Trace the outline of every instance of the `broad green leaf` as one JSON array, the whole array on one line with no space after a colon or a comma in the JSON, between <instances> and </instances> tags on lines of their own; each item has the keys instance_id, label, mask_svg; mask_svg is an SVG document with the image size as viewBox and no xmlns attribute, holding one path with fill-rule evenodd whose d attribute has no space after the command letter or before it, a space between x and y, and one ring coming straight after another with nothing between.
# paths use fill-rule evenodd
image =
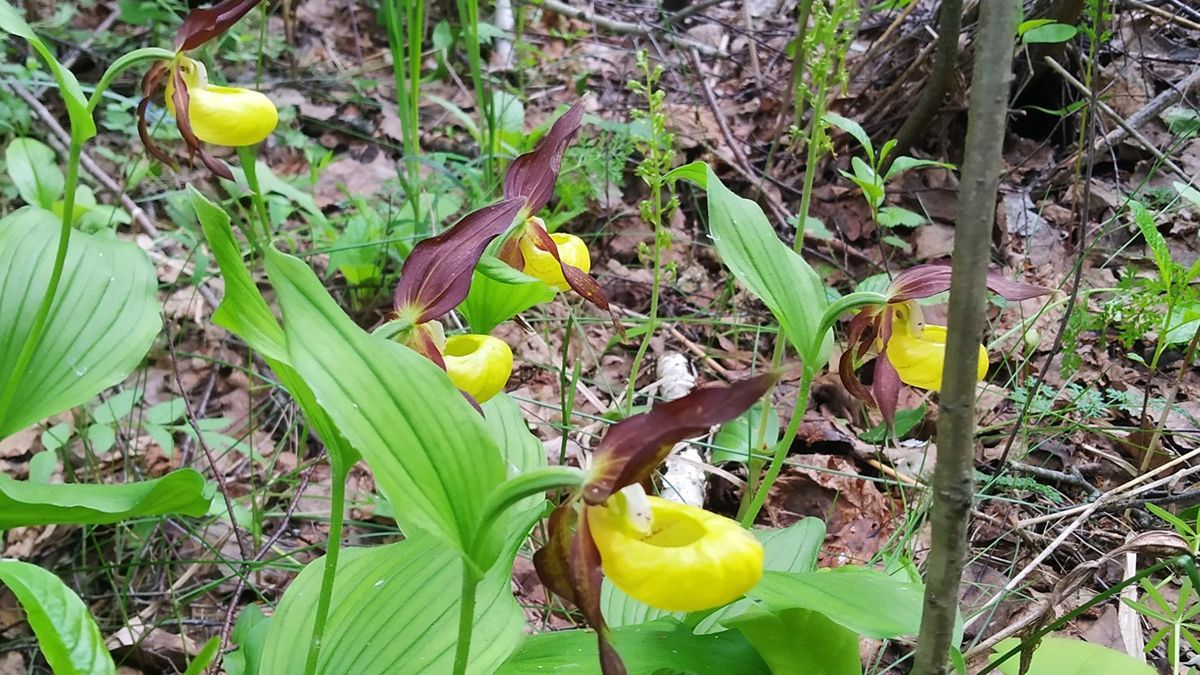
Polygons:
<instances>
[{"instance_id":1,"label":"broad green leaf","mask_svg":"<svg viewBox=\"0 0 1200 675\"><path fill-rule=\"evenodd\" d=\"M1168 344L1187 344L1200 326L1200 304L1189 303L1185 305L1173 308L1166 325L1167 329L1163 335L1162 340Z\"/></svg>"},{"instance_id":2,"label":"broad green leaf","mask_svg":"<svg viewBox=\"0 0 1200 675\"><path fill-rule=\"evenodd\" d=\"M667 617L649 623L613 629L612 641L630 673L645 674L667 672L719 673L723 675L768 675L770 670L745 637L735 630L707 635L695 635L681 622ZM497 675L526 675L530 673L552 673L566 675L600 675L596 636L592 630L567 630L534 635L526 638L517 651L496 671Z\"/></svg>"},{"instance_id":3,"label":"broad green leaf","mask_svg":"<svg viewBox=\"0 0 1200 675\"><path fill-rule=\"evenodd\" d=\"M491 256L483 256L473 276L468 296L458 308L467 320L473 333L488 334L497 326L529 308L553 300L556 290L540 280L520 272Z\"/></svg>"},{"instance_id":4,"label":"broad green leaf","mask_svg":"<svg viewBox=\"0 0 1200 675\"><path fill-rule=\"evenodd\" d=\"M923 590L920 584L899 581L880 571L850 566L805 573L766 572L759 584L747 594L763 602L772 612L791 608L808 609L823 613L836 623L858 634L877 639L918 634L923 600Z\"/></svg>"},{"instance_id":5,"label":"broad green leaf","mask_svg":"<svg viewBox=\"0 0 1200 675\"><path fill-rule=\"evenodd\" d=\"M218 262L225 284L225 296L213 316L214 323L241 337L249 346L271 359L287 362L283 332L243 262L241 251L233 235L228 214L189 184L188 188L193 207L200 222L209 246Z\"/></svg>"},{"instance_id":6,"label":"broad green leaf","mask_svg":"<svg viewBox=\"0 0 1200 675\"><path fill-rule=\"evenodd\" d=\"M803 258L780 240L759 206L753 202L738 196L726 188L709 167L706 181L710 234L723 261L738 280L767 305L783 329L790 342L809 361L803 367L815 371L824 366L832 348L832 332L816 337L820 318L828 302L823 282Z\"/></svg>"},{"instance_id":7,"label":"broad green leaf","mask_svg":"<svg viewBox=\"0 0 1200 675\"><path fill-rule=\"evenodd\" d=\"M1200 209L1200 190L1186 183L1175 181L1171 184L1177 191L1181 197L1188 201L1194 208Z\"/></svg>"},{"instance_id":8,"label":"broad green leaf","mask_svg":"<svg viewBox=\"0 0 1200 675\"><path fill-rule=\"evenodd\" d=\"M60 93L65 103L71 123L71 135L75 142L80 143L96 135L96 127L89 110L87 100L74 74L59 63L44 42L36 35L17 9L6 0L0 0L0 29L9 33L25 39L44 60L58 83Z\"/></svg>"},{"instance_id":9,"label":"broad green leaf","mask_svg":"<svg viewBox=\"0 0 1200 675\"><path fill-rule=\"evenodd\" d=\"M272 620L263 613L260 605L254 604L244 608L241 612L231 634L231 641L239 647L225 656L223 663L226 675L257 675L260 671L260 666Z\"/></svg>"},{"instance_id":10,"label":"broad green leaf","mask_svg":"<svg viewBox=\"0 0 1200 675\"><path fill-rule=\"evenodd\" d=\"M160 425L167 425L172 424L182 419L186 413L186 401L180 397L176 397L154 405L145 410L145 418L147 422Z\"/></svg>"},{"instance_id":11,"label":"broad green leaf","mask_svg":"<svg viewBox=\"0 0 1200 675\"><path fill-rule=\"evenodd\" d=\"M16 391L7 410L0 409L0 439L50 416L86 402L103 390L122 381L141 362L161 326L155 271L145 253L135 244L119 241L110 233L94 235L76 232L70 238L62 279L45 326L45 331L24 374L16 380ZM59 238L59 223L48 211L26 207L0 220L0 391L8 382L46 291Z\"/></svg>"},{"instance_id":12,"label":"broad green leaf","mask_svg":"<svg viewBox=\"0 0 1200 675\"><path fill-rule=\"evenodd\" d=\"M23 200L30 205L48 209L62 196L64 188L64 177L58 166L54 152L47 146L39 141L29 138L16 138L11 141L5 150L5 162L8 174Z\"/></svg>"},{"instance_id":13,"label":"broad green leaf","mask_svg":"<svg viewBox=\"0 0 1200 675\"><path fill-rule=\"evenodd\" d=\"M914 228L924 224L927 222L924 216L907 209L901 207L891 206L881 206L878 211L877 216L877 221L880 226L886 228L903 227Z\"/></svg>"},{"instance_id":14,"label":"broad green leaf","mask_svg":"<svg viewBox=\"0 0 1200 675\"><path fill-rule=\"evenodd\" d=\"M113 661L104 645L104 641L96 624L87 608L77 595L54 574L35 565L14 560L0 559L0 582L10 590L24 609L27 619L37 638L39 647L55 675L107 675L116 671Z\"/></svg>"},{"instance_id":15,"label":"broad green leaf","mask_svg":"<svg viewBox=\"0 0 1200 675\"><path fill-rule=\"evenodd\" d=\"M1047 24L1033 27L1025 31L1021 36L1023 44L1056 43L1061 43L1072 39L1077 35L1078 29L1072 25L1052 22Z\"/></svg>"},{"instance_id":16,"label":"broad green leaf","mask_svg":"<svg viewBox=\"0 0 1200 675\"><path fill-rule=\"evenodd\" d=\"M835 113L826 112L824 118L825 122L849 134L856 139L867 154L870 165L875 163L875 155L873 146L868 134L858 122L844 117Z\"/></svg>"},{"instance_id":17,"label":"broad green leaf","mask_svg":"<svg viewBox=\"0 0 1200 675\"><path fill-rule=\"evenodd\" d=\"M806 573L816 570L818 554L824 542L826 531L824 522L818 518L807 517L785 528L754 530L754 534L764 546L764 570L776 572ZM725 618L741 615L753 604L749 598L743 598L704 616L696 625L696 633L708 633L723 630Z\"/></svg>"},{"instance_id":18,"label":"broad green leaf","mask_svg":"<svg viewBox=\"0 0 1200 675\"><path fill-rule=\"evenodd\" d=\"M187 669L183 675L203 675L214 660L221 645L221 641L219 636L215 636L208 640L192 660Z\"/></svg>"},{"instance_id":19,"label":"broad green leaf","mask_svg":"<svg viewBox=\"0 0 1200 675\"><path fill-rule=\"evenodd\" d=\"M859 639L857 635L835 623L816 610L788 609L776 613L754 610L728 620L727 624L743 633L774 673L794 672L799 664L803 664L803 675L862 675L859 651Z\"/></svg>"},{"instance_id":20,"label":"broad green leaf","mask_svg":"<svg viewBox=\"0 0 1200 675\"><path fill-rule=\"evenodd\" d=\"M353 548L342 551L335 580L333 600L317 669L317 673L367 675L440 675L450 672L455 652L463 564L456 552L427 534L419 534L405 541L371 548ZM307 565L285 593L271 622L258 675L293 675L303 673L307 646L313 623L324 560L320 558ZM478 589L474 631L468 673L491 674L519 643L524 622L523 615L511 592L508 564L499 564L485 576Z\"/></svg>"},{"instance_id":21,"label":"broad green leaf","mask_svg":"<svg viewBox=\"0 0 1200 675\"><path fill-rule=\"evenodd\" d=\"M506 394L501 393L482 404L486 426L499 447L510 477L534 469L547 466L545 446L529 429L518 403ZM501 528L507 521L507 554L510 559L524 541L529 531L546 512L546 499L544 495L533 495L510 507L511 515L507 520L503 519L494 527Z\"/></svg>"},{"instance_id":22,"label":"broad green leaf","mask_svg":"<svg viewBox=\"0 0 1200 675\"><path fill-rule=\"evenodd\" d=\"M924 420L927 407L923 404L915 408L907 408L899 410L896 414L893 424L893 433L896 438L903 438ZM886 423L881 423L860 434L860 439L865 442L874 444L881 443L888 437L888 427Z\"/></svg>"},{"instance_id":23,"label":"broad green leaf","mask_svg":"<svg viewBox=\"0 0 1200 675\"><path fill-rule=\"evenodd\" d=\"M1155 669L1117 650L1080 640L1047 636L1034 651L1031 665L1025 675L1154 675ZM1020 639L1008 638L996 644L990 661L993 662L1020 644ZM1019 672L1020 658L1019 654L1010 658L997 668L1005 675L1015 675Z\"/></svg>"},{"instance_id":24,"label":"broad green leaf","mask_svg":"<svg viewBox=\"0 0 1200 675\"><path fill-rule=\"evenodd\" d=\"M34 454L30 459L28 465L28 482L32 484L48 484L57 465L57 455L54 451L48 450L43 450Z\"/></svg>"},{"instance_id":25,"label":"broad green leaf","mask_svg":"<svg viewBox=\"0 0 1200 675\"><path fill-rule=\"evenodd\" d=\"M358 458L358 454L342 436L324 410L317 404L315 395L288 362L283 332L245 265L226 212L189 186L192 204L225 281L225 296L213 317L214 322L238 336L252 348L261 353L284 387L292 396L329 451L335 469L348 469Z\"/></svg>"},{"instance_id":26,"label":"broad green leaf","mask_svg":"<svg viewBox=\"0 0 1200 675\"><path fill-rule=\"evenodd\" d=\"M130 388L113 395L96 405L92 412L92 417L95 422L106 424L114 424L131 413L135 405L141 397L142 392L135 388Z\"/></svg>"},{"instance_id":27,"label":"broad green leaf","mask_svg":"<svg viewBox=\"0 0 1200 675\"><path fill-rule=\"evenodd\" d=\"M184 468L157 479L117 484L51 484L20 481L0 473L0 530L26 526L54 524L106 524L129 518L174 514L190 516L204 515L208 510L212 495L203 477L196 471Z\"/></svg>"},{"instance_id":28,"label":"broad green leaf","mask_svg":"<svg viewBox=\"0 0 1200 675\"><path fill-rule=\"evenodd\" d=\"M909 170L923 168L941 168L951 170L956 169L955 165L947 163L932 160L920 159L908 156L900 156L895 159L889 168L885 176L884 180L889 181L894 177L899 174Z\"/></svg>"},{"instance_id":29,"label":"broad green leaf","mask_svg":"<svg viewBox=\"0 0 1200 675\"><path fill-rule=\"evenodd\" d=\"M381 492L389 501L406 533L413 527L427 530L465 553L471 550L484 499L506 477L501 455L478 412L466 401L439 367L405 346L364 332L338 306L309 267L297 259L268 248L266 255L267 268L283 313L289 361L311 389L341 433L363 455L373 471ZM489 560L476 560L480 567L489 567Z\"/></svg>"},{"instance_id":30,"label":"broad green leaf","mask_svg":"<svg viewBox=\"0 0 1200 675\"><path fill-rule=\"evenodd\" d=\"M768 403L759 402L733 421L721 426L713 439L713 447L711 451L711 460L714 464L729 461L746 462L752 454L763 455L767 449L775 444L778 438L780 425L778 415L773 406ZM763 415L765 409L766 416L764 433Z\"/></svg>"}]
</instances>

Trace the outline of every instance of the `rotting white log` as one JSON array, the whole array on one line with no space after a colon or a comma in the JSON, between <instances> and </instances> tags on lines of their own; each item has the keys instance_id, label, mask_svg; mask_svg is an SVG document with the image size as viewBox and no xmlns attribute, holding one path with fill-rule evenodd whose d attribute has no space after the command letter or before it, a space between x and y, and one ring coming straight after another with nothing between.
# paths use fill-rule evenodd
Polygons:
<instances>
[{"instance_id":1,"label":"rotting white log","mask_svg":"<svg viewBox=\"0 0 1200 675\"><path fill-rule=\"evenodd\" d=\"M707 464L704 457L696 447L686 441L676 445L666 462L667 468L663 478L662 497L675 502L700 507L704 505ZM664 400L674 400L686 395L695 387L696 377L686 356L678 352L671 351L663 354L658 361L657 369L659 392Z\"/></svg>"}]
</instances>

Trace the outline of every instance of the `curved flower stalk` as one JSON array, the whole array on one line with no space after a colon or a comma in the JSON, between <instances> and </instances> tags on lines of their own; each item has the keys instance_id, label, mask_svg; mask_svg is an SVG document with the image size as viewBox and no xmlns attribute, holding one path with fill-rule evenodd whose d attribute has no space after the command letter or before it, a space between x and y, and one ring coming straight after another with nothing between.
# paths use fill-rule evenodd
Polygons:
<instances>
[{"instance_id":1,"label":"curved flower stalk","mask_svg":"<svg viewBox=\"0 0 1200 675\"><path fill-rule=\"evenodd\" d=\"M763 550L761 544L735 521L693 506L679 504L646 495L644 489L675 443L737 417L763 396L777 379L777 374L765 374L723 386L707 387L611 426L595 451L588 477L579 491L550 515L548 543L534 554L534 562L540 578L553 592L576 605L598 635L602 671L607 675L626 673L624 665L608 638L608 630L600 609L600 587L605 576L627 594L651 606L670 611L697 611L722 606L738 598L757 584L763 573Z\"/></svg>"},{"instance_id":2,"label":"curved flower stalk","mask_svg":"<svg viewBox=\"0 0 1200 675\"><path fill-rule=\"evenodd\" d=\"M847 350L843 352L839 366L839 374L848 391L857 398L879 409L889 424L894 419L901 383L932 391L940 390L945 364L946 326L926 325L918 301L949 290L951 267L944 265L917 265L899 274L889 286L884 304L864 307L849 323ZM1053 289L1008 280L990 272L987 279L987 288L1010 301L1019 301L1051 293ZM854 371L871 358L875 360L873 385L869 390L857 377ZM981 345L975 376L981 381L987 373L989 356Z\"/></svg>"},{"instance_id":3,"label":"curved flower stalk","mask_svg":"<svg viewBox=\"0 0 1200 675\"><path fill-rule=\"evenodd\" d=\"M204 65L183 54L222 34L258 4L260 0L224 0L212 6L191 11L177 33L175 58L155 63L144 76L141 83L142 97L137 106L138 133L148 152L164 164L174 167L176 163L153 140L149 132L146 115L151 99L165 82L165 103L192 157L198 156L203 164L216 175L233 181L231 169L204 150L200 143L237 147L253 145L263 141L274 129L278 120L277 110L269 98L259 92L242 88L211 85Z\"/></svg>"}]
</instances>

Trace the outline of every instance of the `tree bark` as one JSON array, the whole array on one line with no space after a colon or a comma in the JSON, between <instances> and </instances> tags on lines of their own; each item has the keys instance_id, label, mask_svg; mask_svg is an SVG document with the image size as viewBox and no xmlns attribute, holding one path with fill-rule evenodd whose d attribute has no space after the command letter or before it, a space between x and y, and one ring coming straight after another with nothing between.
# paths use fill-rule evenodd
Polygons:
<instances>
[{"instance_id":1,"label":"tree bark","mask_svg":"<svg viewBox=\"0 0 1200 675\"><path fill-rule=\"evenodd\" d=\"M937 44L933 69L916 105L896 135L897 144L887 161L888 166L897 157L907 153L913 144L926 134L933 119L942 105L957 67L959 36L962 28L963 0L942 0L939 11ZM998 0L984 0L985 4Z\"/></svg>"},{"instance_id":2,"label":"tree bark","mask_svg":"<svg viewBox=\"0 0 1200 675\"><path fill-rule=\"evenodd\" d=\"M1002 154L1017 15L1016 0L983 0L972 78L965 157L960 188L949 305L946 356L937 433L939 456L934 478L934 500L931 513L932 537L928 560L923 614L913 670L914 675L939 675L947 673L947 662L958 605L960 583L967 549L966 532L973 495L975 366L986 304L986 276Z\"/></svg>"}]
</instances>

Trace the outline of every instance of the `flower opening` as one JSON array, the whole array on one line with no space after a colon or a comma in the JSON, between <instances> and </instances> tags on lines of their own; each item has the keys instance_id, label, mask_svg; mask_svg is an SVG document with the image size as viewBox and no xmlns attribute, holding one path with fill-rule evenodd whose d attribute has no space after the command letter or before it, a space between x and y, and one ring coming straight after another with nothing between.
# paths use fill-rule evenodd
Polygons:
<instances>
[{"instance_id":1,"label":"flower opening","mask_svg":"<svg viewBox=\"0 0 1200 675\"><path fill-rule=\"evenodd\" d=\"M467 334L452 336L446 339L442 354L446 370L451 380L457 387L480 403L485 402L503 390L511 374L513 366L513 353L504 341L489 335Z\"/></svg>"},{"instance_id":2,"label":"flower opening","mask_svg":"<svg viewBox=\"0 0 1200 675\"><path fill-rule=\"evenodd\" d=\"M757 584L763 573L763 546L734 520L701 509L651 496L647 498L652 511L650 533L640 532L618 506L587 507L587 516L591 534L600 553L603 573L621 590L645 604L668 611L698 611L724 605L740 597ZM621 501L625 495L615 495L612 501Z\"/></svg>"}]
</instances>

